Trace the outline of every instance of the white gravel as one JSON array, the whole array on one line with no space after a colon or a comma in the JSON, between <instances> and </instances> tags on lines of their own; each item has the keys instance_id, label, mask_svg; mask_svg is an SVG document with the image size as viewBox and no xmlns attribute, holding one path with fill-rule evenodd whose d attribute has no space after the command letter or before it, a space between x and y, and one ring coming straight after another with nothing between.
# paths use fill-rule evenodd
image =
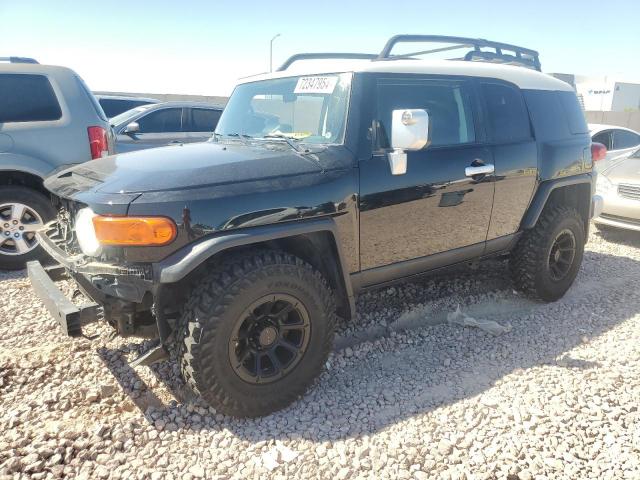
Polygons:
<instances>
[{"instance_id":1,"label":"white gravel","mask_svg":"<svg viewBox=\"0 0 640 480\"><path fill-rule=\"evenodd\" d=\"M34 478L123 479L271 478L516 479L561 478L640 479L640 233L596 231L591 235L581 272L575 285L562 300L553 304L534 303L514 293L502 262L495 261L483 266L480 272L464 271L363 295L358 301L361 316L349 325L340 325L336 352L330 357L328 368L308 394L287 409L259 420L238 420L219 415L188 394L169 361L153 368L132 369L127 365L145 345L140 341L110 340L108 326L94 325L87 330L93 340L60 337L58 328L31 291L24 272L0 273L0 479ZM512 325L511 332L495 336L476 329L441 323L459 305L468 316Z\"/></svg>"}]
</instances>

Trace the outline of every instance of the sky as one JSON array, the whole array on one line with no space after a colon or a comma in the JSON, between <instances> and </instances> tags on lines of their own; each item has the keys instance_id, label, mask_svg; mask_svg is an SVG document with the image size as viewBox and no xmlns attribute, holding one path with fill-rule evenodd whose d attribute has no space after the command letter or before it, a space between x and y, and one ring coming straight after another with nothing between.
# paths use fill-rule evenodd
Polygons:
<instances>
[{"instance_id":1,"label":"sky","mask_svg":"<svg viewBox=\"0 0 640 480\"><path fill-rule=\"evenodd\" d=\"M0 0L0 56L34 56L40 63L64 65L74 69L93 90L104 91L209 95L230 95L237 78L269 71L269 40L276 34L282 35L273 42L274 69L293 53L329 51L379 52L388 38L399 33L452 35L484 38L538 49L544 71L617 77L640 82L640 0L590 0L486 1L379 0L263 1L191 0L126 0L119 2L96 2L57 0Z\"/></svg>"}]
</instances>

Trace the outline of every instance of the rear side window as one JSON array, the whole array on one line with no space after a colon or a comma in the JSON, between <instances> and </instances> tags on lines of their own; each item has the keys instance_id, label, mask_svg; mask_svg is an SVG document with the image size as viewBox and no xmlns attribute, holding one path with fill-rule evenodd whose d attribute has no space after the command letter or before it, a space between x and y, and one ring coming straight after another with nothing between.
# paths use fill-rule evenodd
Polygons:
<instances>
[{"instance_id":1,"label":"rear side window","mask_svg":"<svg viewBox=\"0 0 640 480\"><path fill-rule=\"evenodd\" d=\"M98 100L101 106L108 118L114 117L124 112L139 106L148 104L148 102L135 100L113 99L103 99Z\"/></svg>"},{"instance_id":2,"label":"rear side window","mask_svg":"<svg viewBox=\"0 0 640 480\"><path fill-rule=\"evenodd\" d=\"M588 133L588 128L584 114L577 97L574 92L566 91L561 91L557 92L558 96L568 122L570 132L573 134L581 134Z\"/></svg>"},{"instance_id":3,"label":"rear side window","mask_svg":"<svg viewBox=\"0 0 640 480\"><path fill-rule=\"evenodd\" d=\"M42 75L24 74L0 74L0 123L13 122L49 121L61 119L62 114L60 106L48 78Z\"/></svg>"},{"instance_id":4,"label":"rear side window","mask_svg":"<svg viewBox=\"0 0 640 480\"><path fill-rule=\"evenodd\" d=\"M170 108L152 112L138 119L139 129L139 133L153 133L176 132L182 131L181 123L182 119L182 108Z\"/></svg>"},{"instance_id":5,"label":"rear side window","mask_svg":"<svg viewBox=\"0 0 640 480\"><path fill-rule=\"evenodd\" d=\"M193 132L214 132L222 111L209 109L199 109L195 108L191 110L192 112L192 122L189 130Z\"/></svg>"},{"instance_id":6,"label":"rear side window","mask_svg":"<svg viewBox=\"0 0 640 480\"><path fill-rule=\"evenodd\" d=\"M608 151L613 149L612 144L613 146L612 137L612 130L607 130L599 133L593 136L592 141L596 143L600 143L604 145Z\"/></svg>"},{"instance_id":7,"label":"rear side window","mask_svg":"<svg viewBox=\"0 0 640 480\"><path fill-rule=\"evenodd\" d=\"M508 143L527 139L531 138L531 131L528 113L522 95L518 89L508 86L499 84L483 83L481 87L487 110L491 138L496 142L501 143Z\"/></svg>"},{"instance_id":8,"label":"rear side window","mask_svg":"<svg viewBox=\"0 0 640 480\"><path fill-rule=\"evenodd\" d=\"M632 148L640 144L640 136L632 132L624 130L614 130L613 149L616 150L623 149Z\"/></svg>"},{"instance_id":9,"label":"rear side window","mask_svg":"<svg viewBox=\"0 0 640 480\"><path fill-rule=\"evenodd\" d=\"M427 80L421 81L380 79L377 89L377 120L379 128L378 148L389 148L391 137L391 125L392 111L399 109L425 109L429 115L431 146L455 145L475 142L475 134L470 97L465 84L457 81L435 81Z\"/></svg>"}]
</instances>

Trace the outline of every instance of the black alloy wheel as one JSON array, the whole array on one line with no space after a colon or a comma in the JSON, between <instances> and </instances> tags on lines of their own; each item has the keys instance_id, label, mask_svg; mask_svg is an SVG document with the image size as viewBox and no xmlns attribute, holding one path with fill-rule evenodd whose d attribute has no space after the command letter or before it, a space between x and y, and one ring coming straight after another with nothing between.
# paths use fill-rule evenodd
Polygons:
<instances>
[{"instance_id":1,"label":"black alloy wheel","mask_svg":"<svg viewBox=\"0 0 640 480\"><path fill-rule=\"evenodd\" d=\"M248 307L238 320L229 341L229 360L236 374L243 380L250 383L261 384L269 383L280 379L295 368L305 354L309 341L311 325L308 312L302 303L293 296L285 294L273 294L261 298Z\"/></svg>"},{"instance_id":2,"label":"black alloy wheel","mask_svg":"<svg viewBox=\"0 0 640 480\"><path fill-rule=\"evenodd\" d=\"M549 270L552 279L556 281L560 281L568 274L576 254L576 241L575 236L570 229L563 229L555 238L550 250L548 261Z\"/></svg>"}]
</instances>

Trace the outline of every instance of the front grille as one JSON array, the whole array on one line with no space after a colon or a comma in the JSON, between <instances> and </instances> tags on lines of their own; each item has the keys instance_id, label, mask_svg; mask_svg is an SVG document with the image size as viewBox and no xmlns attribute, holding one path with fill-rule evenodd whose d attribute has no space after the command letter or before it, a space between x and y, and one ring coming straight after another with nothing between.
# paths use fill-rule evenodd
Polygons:
<instances>
[{"instance_id":1,"label":"front grille","mask_svg":"<svg viewBox=\"0 0 640 480\"><path fill-rule=\"evenodd\" d=\"M64 250L69 255L75 255L81 253L74 229L74 216L65 208L60 208L58 212L57 220L53 226L55 232L49 232L48 235L56 244L60 248Z\"/></svg>"},{"instance_id":2,"label":"front grille","mask_svg":"<svg viewBox=\"0 0 640 480\"><path fill-rule=\"evenodd\" d=\"M640 185L624 184L620 184L618 187L618 194L625 198L636 200L640 200Z\"/></svg>"}]
</instances>

